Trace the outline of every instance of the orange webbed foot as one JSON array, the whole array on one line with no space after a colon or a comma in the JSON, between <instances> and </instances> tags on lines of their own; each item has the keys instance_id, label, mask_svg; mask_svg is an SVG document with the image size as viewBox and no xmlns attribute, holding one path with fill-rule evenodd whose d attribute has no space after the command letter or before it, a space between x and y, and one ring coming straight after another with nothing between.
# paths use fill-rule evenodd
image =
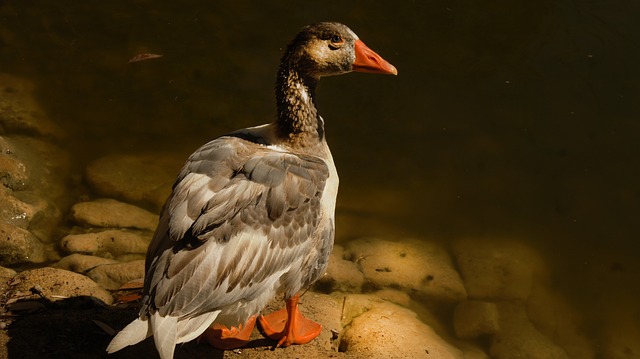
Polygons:
<instances>
[{"instance_id":1,"label":"orange webbed foot","mask_svg":"<svg viewBox=\"0 0 640 359\"><path fill-rule=\"evenodd\" d=\"M299 311L298 306L299 296L295 295L286 301L286 307L268 315L259 317L259 322L264 334L271 339L278 340L276 347L286 347L295 344L305 344L311 341L321 333L322 325L304 317Z\"/></svg>"},{"instance_id":2,"label":"orange webbed foot","mask_svg":"<svg viewBox=\"0 0 640 359\"><path fill-rule=\"evenodd\" d=\"M204 340L212 346L222 350L227 350L240 348L245 346L249 342L251 334L256 322L256 315L250 317L244 325L240 324L237 328L233 325L230 329L223 325L215 323L200 336L199 341Z\"/></svg>"}]
</instances>

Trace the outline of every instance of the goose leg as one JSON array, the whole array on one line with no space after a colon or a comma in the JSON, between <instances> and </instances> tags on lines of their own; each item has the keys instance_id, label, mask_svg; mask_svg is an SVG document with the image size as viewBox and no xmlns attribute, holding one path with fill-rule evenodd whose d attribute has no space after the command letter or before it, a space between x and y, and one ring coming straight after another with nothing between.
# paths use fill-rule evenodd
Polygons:
<instances>
[{"instance_id":1,"label":"goose leg","mask_svg":"<svg viewBox=\"0 0 640 359\"><path fill-rule=\"evenodd\" d=\"M296 295L286 300L286 307L280 310L265 316L260 316L258 320L265 335L271 339L279 340L276 347L286 347L295 344L305 344L309 342L319 335L322 329L321 325L303 316L298 309L299 295Z\"/></svg>"},{"instance_id":2,"label":"goose leg","mask_svg":"<svg viewBox=\"0 0 640 359\"><path fill-rule=\"evenodd\" d=\"M250 317L244 325L240 324L237 328L233 326L230 329L223 325L215 323L200 336L199 341L204 340L212 346L219 349L226 350L240 348L244 346L249 342L251 333L256 324L256 315Z\"/></svg>"}]
</instances>

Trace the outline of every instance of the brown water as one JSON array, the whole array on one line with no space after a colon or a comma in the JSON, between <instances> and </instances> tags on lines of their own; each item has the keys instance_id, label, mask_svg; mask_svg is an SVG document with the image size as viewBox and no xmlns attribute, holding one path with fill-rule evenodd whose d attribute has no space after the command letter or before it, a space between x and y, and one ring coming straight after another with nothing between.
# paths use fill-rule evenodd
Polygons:
<instances>
[{"instance_id":1,"label":"brown water","mask_svg":"<svg viewBox=\"0 0 640 359\"><path fill-rule=\"evenodd\" d=\"M7 2L0 4L0 71L32 79L39 87L39 99L47 114L72 134L68 145L81 165L110 152L173 151L185 156L205 141L231 130L271 121L274 108L272 91L276 69L283 47L302 25L321 20L336 20L346 23L369 45L399 69L399 77L355 74L322 80L319 90L319 108L327 123L329 139L342 180L338 212L353 213L364 223L356 235L415 236L446 241L463 236L502 236L526 241L541 251L551 266L554 285L585 313L590 331L602 320L601 306L619 303L640 324L640 247L638 223L640 216L640 147L637 143L640 124L640 3L631 1L558 1L527 2L429 1L328 3L283 1L278 4L258 5L242 1L197 2L160 4L147 1L111 2ZM139 52L164 54L164 58L130 64L127 60Z\"/></svg>"}]
</instances>

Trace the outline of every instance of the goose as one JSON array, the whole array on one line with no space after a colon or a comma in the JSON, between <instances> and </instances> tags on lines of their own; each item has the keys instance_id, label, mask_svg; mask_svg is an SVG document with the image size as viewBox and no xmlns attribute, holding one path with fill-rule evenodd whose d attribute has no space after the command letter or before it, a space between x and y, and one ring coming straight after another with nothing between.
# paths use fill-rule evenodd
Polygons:
<instances>
[{"instance_id":1,"label":"goose","mask_svg":"<svg viewBox=\"0 0 640 359\"><path fill-rule=\"evenodd\" d=\"M161 212L159 223L147 252L142 306L138 317L117 334L107 347L107 352L112 353L152 336L161 359L172 359L176 345L199 338L220 349L233 349L246 345L257 320L267 337L278 341L276 347L307 343L321 333L321 325L303 316L298 309L299 292L307 288L325 272L333 246L335 209L338 186L338 175L325 136L324 123L315 106L315 89L320 78L354 71L397 75L397 69L368 47L345 25L334 22L322 22L303 27L289 44L281 60L276 82L277 115L272 123L239 130L210 141L195 151L185 163ZM278 295L284 294L285 308L265 316L258 316L261 310Z\"/></svg>"}]
</instances>

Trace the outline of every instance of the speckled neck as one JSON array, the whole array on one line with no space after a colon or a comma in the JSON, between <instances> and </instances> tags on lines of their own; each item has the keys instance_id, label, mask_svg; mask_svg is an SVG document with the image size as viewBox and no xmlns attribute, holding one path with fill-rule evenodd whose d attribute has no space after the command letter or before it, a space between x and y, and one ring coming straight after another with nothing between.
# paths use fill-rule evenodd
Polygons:
<instances>
[{"instance_id":1,"label":"speckled neck","mask_svg":"<svg viewBox=\"0 0 640 359\"><path fill-rule=\"evenodd\" d=\"M318 79L311 76L304 76L304 72L290 66L285 56L278 72L276 84L277 116L276 122L279 135L293 147L307 147L316 145L324 139L324 124L316 109L314 97Z\"/></svg>"}]
</instances>

